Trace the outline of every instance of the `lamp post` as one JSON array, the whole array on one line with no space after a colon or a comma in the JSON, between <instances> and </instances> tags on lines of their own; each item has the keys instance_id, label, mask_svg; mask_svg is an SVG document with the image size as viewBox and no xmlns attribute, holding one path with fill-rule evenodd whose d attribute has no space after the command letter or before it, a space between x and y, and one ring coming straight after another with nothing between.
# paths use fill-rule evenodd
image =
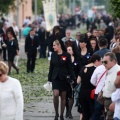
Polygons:
<instances>
[{"instance_id":1,"label":"lamp post","mask_svg":"<svg viewBox=\"0 0 120 120\"><path fill-rule=\"evenodd\" d=\"M19 0L15 1L17 2L17 19L16 23L19 28L19 7L20 1Z\"/></svg>"},{"instance_id":2,"label":"lamp post","mask_svg":"<svg viewBox=\"0 0 120 120\"><path fill-rule=\"evenodd\" d=\"M71 15L71 0L67 0L69 1L69 5L70 13Z\"/></svg>"},{"instance_id":3,"label":"lamp post","mask_svg":"<svg viewBox=\"0 0 120 120\"><path fill-rule=\"evenodd\" d=\"M34 0L34 7L35 17L35 21L37 18L37 0Z\"/></svg>"},{"instance_id":4,"label":"lamp post","mask_svg":"<svg viewBox=\"0 0 120 120\"><path fill-rule=\"evenodd\" d=\"M65 0L63 0L63 14L65 14Z\"/></svg>"},{"instance_id":5,"label":"lamp post","mask_svg":"<svg viewBox=\"0 0 120 120\"><path fill-rule=\"evenodd\" d=\"M59 0L56 0L56 4L57 16L59 13Z\"/></svg>"},{"instance_id":6,"label":"lamp post","mask_svg":"<svg viewBox=\"0 0 120 120\"><path fill-rule=\"evenodd\" d=\"M75 2L77 1L73 0L73 15L75 12L75 6L76 8Z\"/></svg>"}]
</instances>

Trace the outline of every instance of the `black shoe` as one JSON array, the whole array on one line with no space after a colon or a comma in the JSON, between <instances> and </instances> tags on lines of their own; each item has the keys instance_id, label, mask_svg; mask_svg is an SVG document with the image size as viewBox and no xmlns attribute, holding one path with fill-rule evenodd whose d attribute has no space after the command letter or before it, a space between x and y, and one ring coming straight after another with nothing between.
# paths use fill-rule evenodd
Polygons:
<instances>
[{"instance_id":1,"label":"black shoe","mask_svg":"<svg viewBox=\"0 0 120 120\"><path fill-rule=\"evenodd\" d=\"M16 73L19 74L19 69L18 70L17 68Z\"/></svg>"},{"instance_id":2,"label":"black shoe","mask_svg":"<svg viewBox=\"0 0 120 120\"><path fill-rule=\"evenodd\" d=\"M30 73L30 70L27 70L27 73Z\"/></svg>"},{"instance_id":3,"label":"black shoe","mask_svg":"<svg viewBox=\"0 0 120 120\"><path fill-rule=\"evenodd\" d=\"M64 117L62 116L60 116L60 120L64 120Z\"/></svg>"},{"instance_id":4,"label":"black shoe","mask_svg":"<svg viewBox=\"0 0 120 120\"><path fill-rule=\"evenodd\" d=\"M59 114L55 115L55 119L53 120L58 120L59 115L57 115Z\"/></svg>"},{"instance_id":5,"label":"black shoe","mask_svg":"<svg viewBox=\"0 0 120 120\"><path fill-rule=\"evenodd\" d=\"M66 114L65 117L68 118L69 116L69 114L66 110Z\"/></svg>"},{"instance_id":6,"label":"black shoe","mask_svg":"<svg viewBox=\"0 0 120 120\"><path fill-rule=\"evenodd\" d=\"M34 73L34 71L31 71L31 73Z\"/></svg>"},{"instance_id":7,"label":"black shoe","mask_svg":"<svg viewBox=\"0 0 120 120\"><path fill-rule=\"evenodd\" d=\"M69 115L69 119L73 119L73 117L71 113Z\"/></svg>"}]
</instances>

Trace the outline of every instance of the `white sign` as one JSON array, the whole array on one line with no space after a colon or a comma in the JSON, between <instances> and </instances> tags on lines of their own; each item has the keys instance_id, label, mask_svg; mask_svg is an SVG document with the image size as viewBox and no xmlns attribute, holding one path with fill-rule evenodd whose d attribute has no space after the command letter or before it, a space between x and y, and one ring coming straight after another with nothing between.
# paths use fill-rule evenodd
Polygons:
<instances>
[{"instance_id":1,"label":"white sign","mask_svg":"<svg viewBox=\"0 0 120 120\"><path fill-rule=\"evenodd\" d=\"M57 25L57 21L56 10L56 0L47 0L43 1L43 3L44 13L46 25L46 30L48 31L52 30L55 25Z\"/></svg>"}]
</instances>

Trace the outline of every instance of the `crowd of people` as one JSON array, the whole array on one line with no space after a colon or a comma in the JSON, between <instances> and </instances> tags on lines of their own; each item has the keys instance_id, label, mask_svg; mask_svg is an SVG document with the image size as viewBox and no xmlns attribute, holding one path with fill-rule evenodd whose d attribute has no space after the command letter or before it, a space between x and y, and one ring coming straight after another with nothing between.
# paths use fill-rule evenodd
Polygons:
<instances>
[{"instance_id":1,"label":"crowd of people","mask_svg":"<svg viewBox=\"0 0 120 120\"><path fill-rule=\"evenodd\" d=\"M66 112L65 117L73 120L72 109L75 99L74 92L77 87L80 87L78 94L78 97L76 105L78 107L78 111L81 115L83 120L97 120L101 119L112 120L120 120L120 106L120 93L119 89L120 85L120 39L120 34L119 19L114 20L109 16L106 18L102 16L99 23L96 18L91 23L89 19L86 19L87 33L82 34L80 31L76 32L75 37L71 36L71 27L66 27L63 25L64 21L68 24L70 24L62 15L59 20L59 25L54 27L52 31L47 31L45 27L45 22L42 18L39 23L35 21L30 25L30 17L27 17L23 24L23 35L25 39L25 51L27 58L26 73L33 73L35 69L35 63L39 46L39 58L44 58L48 57L50 61L50 65L48 77L48 81L52 82L53 96L53 100L55 112L55 116L54 120L58 120L59 116L59 95L61 98L61 103L60 120L64 120L64 111L66 107ZM12 27L7 27L7 23L4 21L0 30L0 52L1 60L6 61L8 60L8 64L9 68L2 62L0 68L0 86L2 90L2 83L6 83L12 79L7 76L7 73L11 75L11 67L15 68L18 75L19 73L19 68L14 64L14 59L19 53L18 35L18 31L16 26L14 22ZM16 96L15 99L22 98L20 85L17 81L19 80L14 80L16 84L18 84L19 91L21 96ZM95 91L93 99L91 96L93 89ZM13 89L11 93L17 94ZM46 52L48 46L48 54ZM104 102L100 102L101 99ZM23 106L22 102L20 106ZM13 120L15 117L13 115ZM8 98L4 98L5 100ZM67 17L70 18L71 16Z\"/></svg>"},{"instance_id":2,"label":"crowd of people","mask_svg":"<svg viewBox=\"0 0 120 120\"><path fill-rule=\"evenodd\" d=\"M72 113L72 108L74 101L74 89L80 84L79 99L79 104L78 102L79 111L82 116L82 120L90 120L88 119L96 120L101 119L112 120L112 119L116 120L120 119L119 113L120 111L119 107L116 106L120 104L120 99L119 90L115 83L116 83L117 77L119 77L120 66L119 61L120 52L119 47L120 49L120 43L119 39L120 35L120 27L114 28L111 20L107 27L101 30L95 29L91 32L89 31L84 34L77 32L75 38L71 36L71 30L67 29L65 33L65 38L63 35L63 31L59 26L55 26L49 40L49 44L51 55L50 62L50 66L48 78L49 81L52 82L53 96L53 100L55 111L55 119L53 120L58 120L59 114L58 110L59 100L59 95L61 98L61 103L60 120L64 120L63 114L66 107L66 113L65 118L73 118ZM94 98L91 95L93 90L95 91ZM117 85L119 84L117 81ZM99 101L103 100L103 102ZM110 110L114 108L114 110ZM70 60L71 57L71 62Z\"/></svg>"}]
</instances>

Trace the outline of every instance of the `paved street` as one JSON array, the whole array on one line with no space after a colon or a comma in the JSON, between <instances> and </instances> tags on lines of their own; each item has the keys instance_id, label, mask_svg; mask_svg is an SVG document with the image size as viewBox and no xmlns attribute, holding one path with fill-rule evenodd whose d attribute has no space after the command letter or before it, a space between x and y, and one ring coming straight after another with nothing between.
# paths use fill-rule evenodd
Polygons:
<instances>
[{"instance_id":1,"label":"paved street","mask_svg":"<svg viewBox=\"0 0 120 120\"><path fill-rule=\"evenodd\" d=\"M35 103L25 104L25 105L24 120L54 120L54 113L55 115L52 101L52 97L46 98L48 97L44 98L43 99L41 102ZM77 108L73 107L73 113L72 111L73 115L73 120L79 120L79 113L77 112ZM67 118L64 120L68 120L68 118Z\"/></svg>"}]
</instances>

